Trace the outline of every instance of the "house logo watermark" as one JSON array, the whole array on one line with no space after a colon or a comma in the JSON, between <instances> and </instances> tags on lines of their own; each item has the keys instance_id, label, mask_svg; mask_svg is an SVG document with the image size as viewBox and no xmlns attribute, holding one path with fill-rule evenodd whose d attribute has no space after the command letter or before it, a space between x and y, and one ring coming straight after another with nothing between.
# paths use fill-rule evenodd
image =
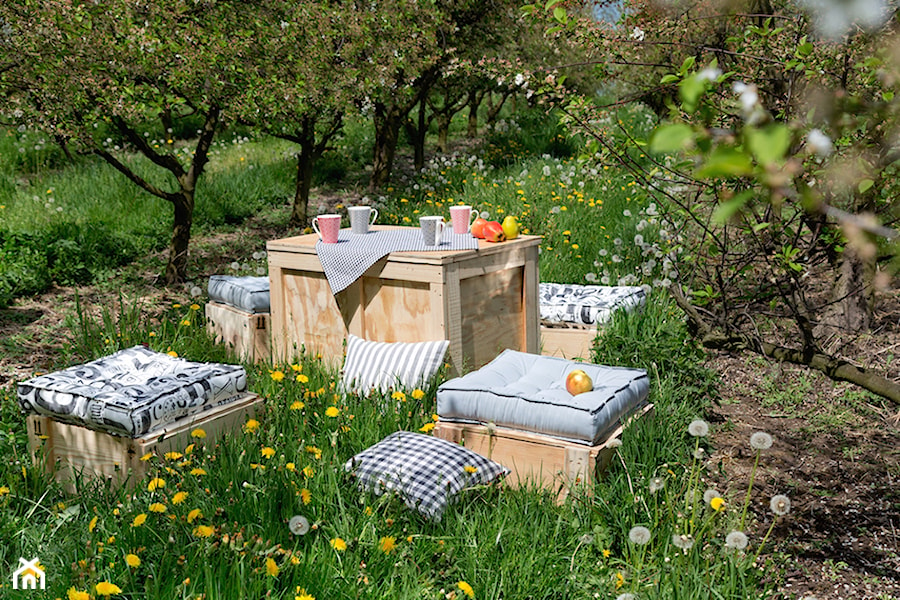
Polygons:
<instances>
[{"instance_id":1,"label":"house logo watermark","mask_svg":"<svg viewBox=\"0 0 900 600\"><path fill-rule=\"evenodd\" d=\"M23 558L19 558L19 568L13 572L12 581L13 590L40 589L45 590L45 573L43 568L39 563L39 558L34 558L29 561Z\"/></svg>"}]
</instances>

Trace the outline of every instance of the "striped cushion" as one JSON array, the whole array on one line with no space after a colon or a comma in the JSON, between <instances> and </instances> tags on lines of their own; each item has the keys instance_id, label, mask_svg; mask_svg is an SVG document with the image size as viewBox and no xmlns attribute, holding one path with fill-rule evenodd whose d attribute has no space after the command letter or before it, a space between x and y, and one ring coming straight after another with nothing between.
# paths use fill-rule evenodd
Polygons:
<instances>
[{"instance_id":1,"label":"striped cushion","mask_svg":"<svg viewBox=\"0 0 900 600\"><path fill-rule=\"evenodd\" d=\"M448 340L428 342L398 342L392 343L368 341L349 333L347 343L347 352L342 372L343 389L348 392L367 393L373 390L386 391L391 388L411 389L425 385L435 376L442 363L449 344Z\"/></svg>"},{"instance_id":2,"label":"striped cushion","mask_svg":"<svg viewBox=\"0 0 900 600\"><path fill-rule=\"evenodd\" d=\"M270 313L270 285L268 277L238 277L222 275L212 275L208 283L208 294L211 301L227 305L252 314Z\"/></svg>"}]
</instances>

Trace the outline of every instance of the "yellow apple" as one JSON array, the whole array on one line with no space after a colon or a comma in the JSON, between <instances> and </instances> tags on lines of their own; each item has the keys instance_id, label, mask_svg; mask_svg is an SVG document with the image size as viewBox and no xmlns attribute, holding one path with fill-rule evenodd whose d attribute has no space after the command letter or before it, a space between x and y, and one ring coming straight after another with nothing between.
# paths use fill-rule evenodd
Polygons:
<instances>
[{"instance_id":1,"label":"yellow apple","mask_svg":"<svg viewBox=\"0 0 900 600\"><path fill-rule=\"evenodd\" d=\"M566 378L566 389L572 396L587 392L592 391L593 387L593 382L589 375L584 371L580 369L575 369L568 374Z\"/></svg>"},{"instance_id":2,"label":"yellow apple","mask_svg":"<svg viewBox=\"0 0 900 600\"><path fill-rule=\"evenodd\" d=\"M502 222L502 228L507 240L514 239L518 237L520 230L520 226L516 217L512 215L508 215Z\"/></svg>"}]
</instances>

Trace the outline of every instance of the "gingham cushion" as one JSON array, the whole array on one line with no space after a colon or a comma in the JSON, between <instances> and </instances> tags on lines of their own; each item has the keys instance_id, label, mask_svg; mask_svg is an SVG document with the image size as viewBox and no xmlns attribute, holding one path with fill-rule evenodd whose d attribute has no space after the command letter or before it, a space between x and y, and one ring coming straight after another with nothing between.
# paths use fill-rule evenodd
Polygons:
<instances>
[{"instance_id":1,"label":"gingham cushion","mask_svg":"<svg viewBox=\"0 0 900 600\"><path fill-rule=\"evenodd\" d=\"M368 341L349 333L347 343L347 351L342 374L343 389L348 392L367 393L373 390L386 391L391 388L411 389L426 385L435 375L441 366L449 344L448 340L424 342L398 342L392 343Z\"/></svg>"},{"instance_id":2,"label":"gingham cushion","mask_svg":"<svg viewBox=\"0 0 900 600\"><path fill-rule=\"evenodd\" d=\"M223 275L212 275L208 283L208 294L211 301L227 305L252 314L270 313L270 285L268 277L238 277Z\"/></svg>"},{"instance_id":3,"label":"gingham cushion","mask_svg":"<svg viewBox=\"0 0 900 600\"><path fill-rule=\"evenodd\" d=\"M616 310L620 309L631 310L643 306L646 301L646 292L639 286L590 286L541 282L539 286L540 318L548 323L571 323L585 325L603 324L609 321Z\"/></svg>"},{"instance_id":4,"label":"gingham cushion","mask_svg":"<svg viewBox=\"0 0 900 600\"><path fill-rule=\"evenodd\" d=\"M407 506L429 518L439 521L447 507L464 488L489 483L504 477L510 472L507 468L459 445L423 434L404 431L398 431L350 459L344 467L356 480L361 489L369 490L378 495L388 492L396 492Z\"/></svg>"},{"instance_id":5,"label":"gingham cushion","mask_svg":"<svg viewBox=\"0 0 900 600\"><path fill-rule=\"evenodd\" d=\"M246 372L242 366L212 363L195 363L150 350L142 346L135 346L94 361L57 372L39 376L19 384L17 398L23 411L52 417L57 420L126 436L135 437L150 433L183 418L235 400L247 389Z\"/></svg>"}]
</instances>

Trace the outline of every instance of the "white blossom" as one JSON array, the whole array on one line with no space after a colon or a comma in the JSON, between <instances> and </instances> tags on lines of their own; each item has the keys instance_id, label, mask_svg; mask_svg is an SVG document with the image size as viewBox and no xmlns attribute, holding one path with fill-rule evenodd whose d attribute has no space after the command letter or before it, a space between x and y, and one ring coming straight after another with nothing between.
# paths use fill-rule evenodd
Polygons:
<instances>
[{"instance_id":1,"label":"white blossom","mask_svg":"<svg viewBox=\"0 0 900 600\"><path fill-rule=\"evenodd\" d=\"M632 33L630 37L635 40L640 42L644 40L645 34L643 30L636 26L635 26Z\"/></svg>"}]
</instances>

